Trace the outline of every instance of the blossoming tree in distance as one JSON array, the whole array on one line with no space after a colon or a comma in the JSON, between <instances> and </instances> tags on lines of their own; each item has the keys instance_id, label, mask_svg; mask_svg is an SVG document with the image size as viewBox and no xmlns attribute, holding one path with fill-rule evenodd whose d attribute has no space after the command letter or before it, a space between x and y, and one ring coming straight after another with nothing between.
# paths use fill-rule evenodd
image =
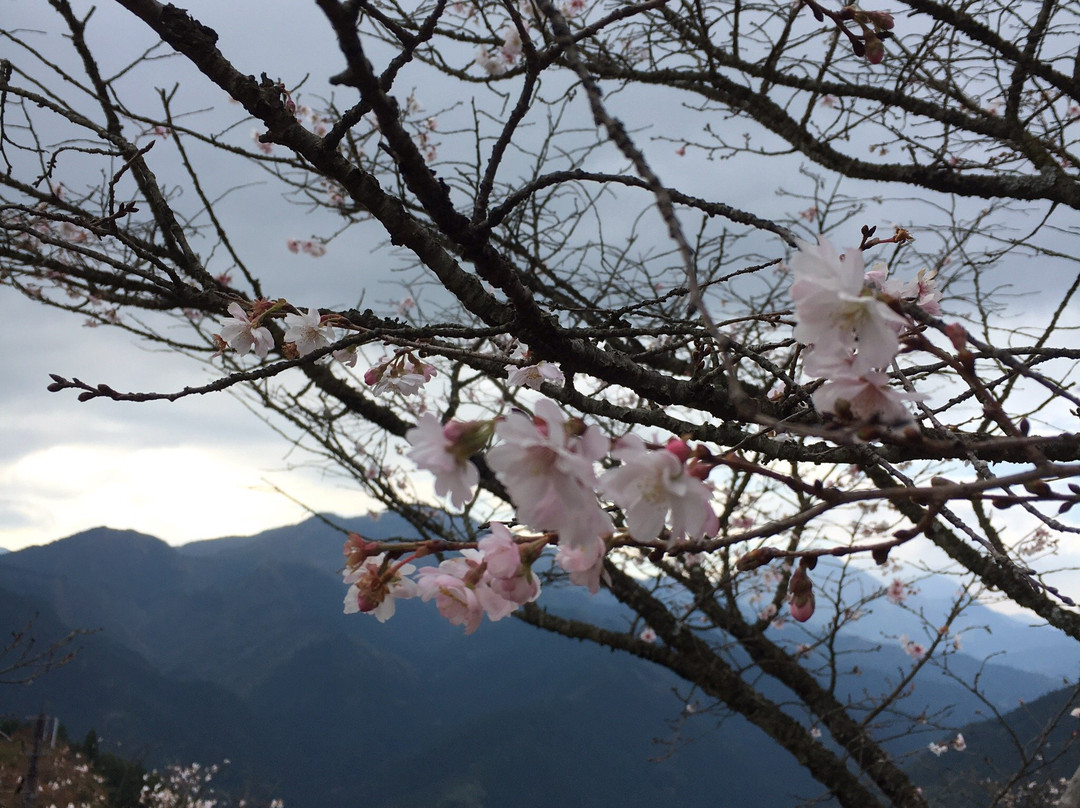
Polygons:
<instances>
[{"instance_id":1,"label":"blossoming tree in distance","mask_svg":"<svg viewBox=\"0 0 1080 808\"><path fill-rule=\"evenodd\" d=\"M306 445L415 527L415 535L378 543L354 534L345 540L345 610L390 620L400 599L424 600L468 634L510 614L546 630L602 644L665 666L694 685L699 711L742 714L778 744L777 765L802 765L842 806L926 806L927 798L880 743L899 726L890 716L919 674L957 652L961 609L990 590L1057 628L1062 643L1080 640L1080 615L1048 579L1059 538L1079 532L1066 513L1080 499L1076 332L1079 86L1073 64L1080 25L1065 5L1048 0L1028 15L997 1L898 0L892 11L796 3L419 2L317 0L305 13L327 42L317 59L277 65L277 48L264 52L261 79L240 71L215 31L183 9L150 0L116 0L114 14L153 55L169 53L183 88L124 102L130 78L156 65L141 57L120 69L97 44L105 32L63 0L52 0L54 27L46 45L11 29L0 66L0 281L34 299L203 358L217 369L214 382L173 392L118 391L106 382L52 377L51 391L76 391L79 400L156 401L227 389L244 391ZM310 238L282 237L278 253L348 267L352 283L326 299L284 297L264 247L232 236L239 210L226 192L251 175L267 178L321 230ZM911 663L855 700L833 638L870 609L908 609L922 575L957 574L960 589L946 614L922 614L924 635L899 639ZM631 615L622 630L545 610L543 590L561 585L607 590ZM404 296L362 309L334 302L362 298L366 279L396 268ZM961 750L955 727L929 725L932 751ZM234 103L204 110L223 91Z\"/></svg>"}]
</instances>

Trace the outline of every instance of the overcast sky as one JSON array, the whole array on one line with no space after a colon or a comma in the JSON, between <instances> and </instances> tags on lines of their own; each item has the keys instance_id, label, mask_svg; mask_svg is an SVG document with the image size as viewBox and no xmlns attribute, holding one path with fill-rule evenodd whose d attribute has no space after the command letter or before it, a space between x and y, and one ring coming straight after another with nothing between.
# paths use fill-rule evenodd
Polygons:
<instances>
[{"instance_id":1,"label":"overcast sky","mask_svg":"<svg viewBox=\"0 0 1080 808\"><path fill-rule=\"evenodd\" d=\"M140 530L174 543L237 533L249 533L303 519L306 511L273 489L274 485L313 508L350 515L368 512L371 504L364 496L311 468L297 467L306 457L287 455L288 445L228 394L135 406L102 401L79 404L73 394L46 392L49 372L109 384L119 389L168 391L208 379L206 368L172 353L137 344L131 336L109 328L85 328L80 317L44 309L5 288L0 288L0 311L5 347L0 363L0 547L12 549L52 540L99 525ZM290 254L283 245L287 237L310 237L314 228L301 212L268 197L264 179L255 173L247 180L264 183L233 194L222 206L246 258L272 281L268 293L313 305L355 304L355 262L334 244L321 260ZM220 46L241 70L257 74L265 71L294 85L311 69L311 54L333 54L331 33L311 3L274 2L272 15L263 2L196 0L186 4L196 17L220 31ZM143 23L109 3L99 3L88 33L107 63L118 66L154 42ZM146 105L152 104L156 88L181 83L180 109L219 104L235 119L239 111L178 58L158 63L129 90ZM0 0L0 24L64 63L72 63L71 56L54 34L60 29L57 15L40 0ZM387 272L365 266L369 297L388 299L396 294ZM320 74L309 79L310 92L330 95L326 78L341 67L323 61ZM218 192L241 182L235 175L215 176L203 177ZM16 57L13 46L0 40L0 56ZM156 143L156 156L172 148L168 141ZM249 137L250 125L239 129L238 141ZM91 4L76 2L83 14Z\"/></svg>"},{"instance_id":2,"label":"overcast sky","mask_svg":"<svg viewBox=\"0 0 1080 808\"><path fill-rule=\"evenodd\" d=\"M372 504L354 489L298 464L306 458L288 455L288 445L229 395L190 398L174 403L125 404L100 400L79 404L71 392L47 393L49 372L126 390L174 390L207 380L208 368L170 353L149 349L116 329L83 327L80 318L45 309L0 286L0 311L5 347L0 364L0 546L12 549L56 539L98 525L136 529L175 543L237 533L249 533L303 519L306 511L272 488L276 486L314 509L352 515L367 512ZM362 228L347 241L331 243L326 257L316 260L284 250L285 237L310 237L321 225L280 200L258 174L235 175L231 168L206 176L212 193L255 182L227 197L221 209L245 258L268 280L267 294L305 305L353 305L363 293L366 305L388 305L402 292L393 285L391 267L362 248ZM309 1L265 3L252 0L192 0L183 4L220 34L219 47L240 70L257 75L264 72L292 86L310 73L304 92L311 97L333 93L325 79L341 69L328 26ZM776 209L775 188L793 177L791 161L711 163L708 173L690 168L667 142L650 146L650 157L661 176L673 176L688 190L765 213ZM180 59L159 62L129 87L133 98L152 106L156 88L181 84L178 106L189 109L218 104L234 117L240 112ZM105 45L104 57L118 66L154 43L144 24L109 2L99 4L90 29L90 40ZM0 0L0 24L7 30L28 29L21 34L55 59L73 63L56 34L58 19L43 0ZM417 87L419 103L435 108L446 103L437 86ZM161 140L153 153L155 166L167 163L171 143ZM901 218L895 206L868 214L885 223ZM250 124L238 129L239 142L249 137ZM9 56L10 44L0 41L0 56ZM640 97L628 101L647 102L654 117L659 107Z\"/></svg>"}]
</instances>

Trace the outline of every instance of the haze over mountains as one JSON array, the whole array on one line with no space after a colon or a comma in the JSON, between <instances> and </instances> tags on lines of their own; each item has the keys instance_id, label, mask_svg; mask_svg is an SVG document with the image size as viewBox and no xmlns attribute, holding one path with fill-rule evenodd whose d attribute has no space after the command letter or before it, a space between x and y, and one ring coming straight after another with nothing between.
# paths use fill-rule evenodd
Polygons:
<instances>
[{"instance_id":1,"label":"haze over mountains","mask_svg":"<svg viewBox=\"0 0 1080 808\"><path fill-rule=\"evenodd\" d=\"M0 688L0 713L58 715L77 739L91 728L146 764L230 759L228 786L283 797L290 808L453 806L642 806L677 801L680 806L787 808L822 791L789 757L741 719L688 715L685 705L699 703L687 684L648 663L540 632L513 620L485 624L470 638L441 618L432 605L406 601L390 623L342 614L341 535L314 519L292 527L175 547L139 533L101 528L0 557L0 622L7 633L37 613L34 634L43 642L77 628L97 629L71 664L28 685ZM1077 675L1078 660L1068 644L977 605L967 614L968 625L986 628L964 632L964 653L950 657L950 671L970 680L996 646L1011 651L981 669L983 702L941 671L926 671L906 708L932 716L950 706L953 727L1039 697ZM879 684L912 664L895 638L923 630L916 613L896 607L869 612L841 642L860 668L844 685L852 695ZM622 608L607 595L547 589L540 604L615 627L630 628ZM339 520L372 538L409 533L401 520L389 515L379 520ZM933 615L950 598L953 584L928 582L910 604ZM894 751L922 750L945 731L929 729L894 740Z\"/></svg>"}]
</instances>

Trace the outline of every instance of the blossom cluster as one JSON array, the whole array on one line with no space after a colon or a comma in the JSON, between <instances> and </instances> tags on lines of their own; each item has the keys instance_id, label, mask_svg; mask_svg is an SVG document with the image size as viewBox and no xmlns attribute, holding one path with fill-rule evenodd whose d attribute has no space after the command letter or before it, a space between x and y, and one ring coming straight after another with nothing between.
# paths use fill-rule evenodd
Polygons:
<instances>
[{"instance_id":1,"label":"blossom cluster","mask_svg":"<svg viewBox=\"0 0 1080 808\"><path fill-rule=\"evenodd\" d=\"M962 733L958 733L955 737L949 741L942 743L931 742L928 746L929 751L938 757L951 749L960 752L964 752L967 748L966 741Z\"/></svg>"},{"instance_id":2,"label":"blossom cluster","mask_svg":"<svg viewBox=\"0 0 1080 808\"><path fill-rule=\"evenodd\" d=\"M613 440L600 427L566 415L552 399L540 397L529 414L517 408L488 421L442 420L419 403L417 424L406 432L407 457L434 476L434 492L456 510L467 510L478 496L481 468L489 469L512 503L519 536L497 521L479 545L433 567L413 565L422 552L403 560L353 545L345 574L347 612L366 612L384 621L393 615L398 598L433 599L442 614L472 633L484 614L496 621L540 593L532 566L548 544L554 546L554 561L574 583L597 591L609 549L624 542L685 551L720 531L708 477L717 462L708 449L676 437L648 442L632 432ZM941 314L934 273L923 271L912 282L895 282L880 265L866 270L860 249L838 253L824 237L816 245L801 241L791 264L796 340L806 345L803 370L824 380L812 395L817 408L838 418L894 426L914 425L905 403L918 397L892 388L886 370L898 355L905 332L915 327L903 305L916 305L929 315ZM217 337L221 347L265 358L275 344L267 319L283 318L282 353L288 357L330 352L337 344L337 329L360 330L344 318L312 308L303 311L284 301L257 300L246 306L234 301ZM402 347L373 364L362 377L375 395L416 396L437 372L417 348ZM504 351L508 385L535 389L566 384L560 368L520 347ZM813 616L815 603L809 560L788 573L788 601L792 618L802 622ZM334 360L354 367L360 354L356 344L332 351ZM895 580L885 592L893 603L902 603L908 590ZM738 560L739 569L753 569L772 557L756 560L753 550ZM922 646L903 638L901 644L916 660L924 654ZM770 399L783 399L787 386L770 391Z\"/></svg>"},{"instance_id":3,"label":"blossom cluster","mask_svg":"<svg viewBox=\"0 0 1080 808\"><path fill-rule=\"evenodd\" d=\"M890 426L908 426L914 422L905 402L919 400L919 395L893 389L886 371L900 350L900 337L913 323L889 303L910 300L930 315L941 314L934 273L920 272L916 281L907 284L890 281L883 267L876 266L866 273L860 249L849 249L841 255L823 236L816 245L800 240L798 253L788 262L794 278L791 289L796 319L794 338L809 348L802 367L806 373L826 380L813 394L814 405L821 411L843 418L877 422Z\"/></svg>"},{"instance_id":4,"label":"blossom cluster","mask_svg":"<svg viewBox=\"0 0 1080 808\"><path fill-rule=\"evenodd\" d=\"M254 303L249 313L237 301L228 306L230 317L223 322L218 336L223 347L227 346L242 356L252 351L260 358L265 358L274 345L273 335L263 323L280 312L284 305L283 301L276 302L261 300ZM336 340L334 330L316 308L309 308L306 313L298 311L284 314L284 342L293 344L298 354L303 356L330 345Z\"/></svg>"},{"instance_id":5,"label":"blossom cluster","mask_svg":"<svg viewBox=\"0 0 1080 808\"><path fill-rule=\"evenodd\" d=\"M443 616L473 632L484 614L496 621L539 595L539 583L531 568L549 542L557 545L554 559L574 583L597 592L603 572L603 562L617 529L599 495L616 504L625 516L624 532L641 542L699 540L717 533L719 526L707 477L713 466L682 440L674 437L662 445L650 444L631 434L612 442L599 427L565 416L555 403L543 397L536 402L533 416L516 410L497 420L440 422L432 413L425 413L405 436L410 445L407 456L435 476L435 490L459 510L475 499L480 474L472 458L484 451L486 464L512 498L518 523L534 532L532 537L515 537L505 525L495 522L478 546L436 566L416 570L409 559L393 561L358 538L346 544L346 612L370 612L382 621L393 615L395 599L419 596L425 601L434 599ZM598 475L597 466L604 460L618 463Z\"/></svg>"},{"instance_id":6,"label":"blossom cluster","mask_svg":"<svg viewBox=\"0 0 1080 808\"><path fill-rule=\"evenodd\" d=\"M475 632L485 615L493 622L504 618L521 605L536 600L540 593L540 582L531 569L546 540L527 545L519 544L506 526L499 523L490 523L490 533L479 541L477 549L465 549L460 555L418 570L410 561L416 556L395 562L384 553L369 555L371 544L353 533L345 545L346 565L344 581L350 585L345 598L345 613L367 612L383 623L395 614L395 600L419 597L426 602L434 599L439 612L453 624L465 626L466 635Z\"/></svg>"}]
</instances>

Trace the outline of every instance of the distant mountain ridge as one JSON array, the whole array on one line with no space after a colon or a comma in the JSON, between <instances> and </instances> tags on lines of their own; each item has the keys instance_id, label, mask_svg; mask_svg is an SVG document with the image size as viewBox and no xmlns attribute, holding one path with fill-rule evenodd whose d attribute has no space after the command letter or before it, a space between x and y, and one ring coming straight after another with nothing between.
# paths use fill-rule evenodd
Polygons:
<instances>
[{"instance_id":1,"label":"distant mountain ridge","mask_svg":"<svg viewBox=\"0 0 1080 808\"><path fill-rule=\"evenodd\" d=\"M314 519L249 537L232 537L174 547L144 534L100 528L0 558L0 621L6 625L38 614L35 633L43 640L76 627L99 628L73 663L24 688L4 690L0 712L29 713L44 710L61 717L76 737L91 727L154 765L173 759L210 763L229 757L232 786L283 796L289 808L353 808L360 793L370 808L449 806L649 805L675 800L684 808L749 805L782 808L821 789L740 718L725 718L722 729L712 732L712 718L681 726L688 686L664 670L598 648L547 635L512 620L487 625L470 638L440 618L432 605L405 601L390 624L341 613L341 535ZM575 590L545 591L544 601L613 626L628 625L623 608L608 595ZM1001 705L1051 689L1055 679L991 665L984 673L992 699ZM844 642L866 649L865 681L890 675L910 662L896 643L854 636ZM916 696L935 708L952 703L973 717L974 703L948 678L928 679ZM378 520L333 520L372 538L409 534L407 523L390 514ZM674 726L701 739L677 746L668 758L653 738L675 738ZM1006 617L981 614L1003 637L1012 630ZM913 737L904 748L922 747L931 738ZM957 656L955 666L980 663Z\"/></svg>"}]
</instances>

